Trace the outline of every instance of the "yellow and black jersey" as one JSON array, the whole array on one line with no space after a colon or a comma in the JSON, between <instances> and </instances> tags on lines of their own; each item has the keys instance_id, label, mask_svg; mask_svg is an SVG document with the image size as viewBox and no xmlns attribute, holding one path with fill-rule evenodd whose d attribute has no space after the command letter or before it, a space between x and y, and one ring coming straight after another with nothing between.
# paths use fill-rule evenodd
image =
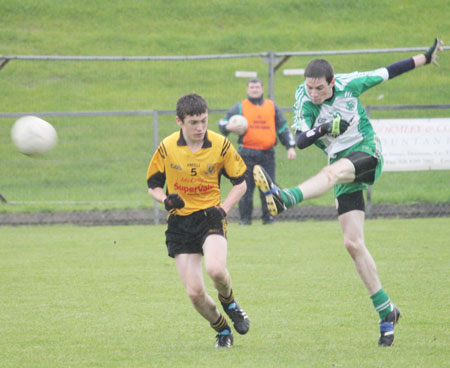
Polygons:
<instances>
[{"instance_id":1,"label":"yellow and black jersey","mask_svg":"<svg viewBox=\"0 0 450 368\"><path fill-rule=\"evenodd\" d=\"M197 211L221 204L220 186L221 174L230 179L233 185L239 184L245 180L246 165L229 140L225 137L209 130L207 131L202 148L194 153L187 145L181 130L165 138L160 144L152 158L147 171L147 182L149 188L166 187L166 193L178 193L186 203L184 208L176 210L176 214L185 216Z\"/></svg>"}]
</instances>

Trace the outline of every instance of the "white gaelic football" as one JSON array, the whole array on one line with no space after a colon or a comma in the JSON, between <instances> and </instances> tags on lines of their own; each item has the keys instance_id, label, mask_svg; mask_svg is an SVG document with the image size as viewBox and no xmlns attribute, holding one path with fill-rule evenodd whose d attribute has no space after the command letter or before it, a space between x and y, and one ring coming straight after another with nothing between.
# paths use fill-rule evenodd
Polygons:
<instances>
[{"instance_id":1,"label":"white gaelic football","mask_svg":"<svg viewBox=\"0 0 450 368\"><path fill-rule=\"evenodd\" d=\"M39 155L48 152L54 148L58 141L57 133L54 127L49 123L44 120L34 116L25 116L18 119L14 124L11 130L11 137L14 144L23 154L30 155Z\"/></svg>"},{"instance_id":2,"label":"white gaelic football","mask_svg":"<svg viewBox=\"0 0 450 368\"><path fill-rule=\"evenodd\" d=\"M239 135L242 135L247 131L248 127L248 122L246 118L242 115L234 115L229 119L229 123L228 128L229 130L234 132Z\"/></svg>"}]
</instances>

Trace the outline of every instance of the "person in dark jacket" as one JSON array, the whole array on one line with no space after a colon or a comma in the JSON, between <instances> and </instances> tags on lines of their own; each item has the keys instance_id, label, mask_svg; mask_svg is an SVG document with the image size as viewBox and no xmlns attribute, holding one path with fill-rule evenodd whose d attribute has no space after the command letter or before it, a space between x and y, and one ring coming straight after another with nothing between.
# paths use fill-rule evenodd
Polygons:
<instances>
[{"instance_id":1,"label":"person in dark jacket","mask_svg":"<svg viewBox=\"0 0 450 368\"><path fill-rule=\"evenodd\" d=\"M277 142L277 137L287 149L287 156L290 161L296 158L295 141L282 112L272 100L264 98L263 82L258 78L252 78L247 83L247 98L237 103L227 112L226 117L220 120L219 129L225 136L232 132L240 134L233 124L230 124L230 118L235 115L242 115L248 120L248 128L245 133L239 136L238 142L240 146L238 151L247 166L246 180L247 184L247 191L238 204L241 225L251 225L253 208L253 196L255 185L252 172L255 165L261 165L271 176L275 178L275 152L274 147ZM260 192L263 224L274 224L274 219L268 210L264 195Z\"/></svg>"}]
</instances>

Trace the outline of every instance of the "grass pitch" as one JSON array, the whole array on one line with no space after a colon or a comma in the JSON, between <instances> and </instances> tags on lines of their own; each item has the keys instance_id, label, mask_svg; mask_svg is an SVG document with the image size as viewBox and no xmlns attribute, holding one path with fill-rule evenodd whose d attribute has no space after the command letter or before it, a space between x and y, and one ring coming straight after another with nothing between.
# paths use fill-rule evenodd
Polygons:
<instances>
[{"instance_id":1,"label":"grass pitch","mask_svg":"<svg viewBox=\"0 0 450 368\"><path fill-rule=\"evenodd\" d=\"M229 226L229 266L237 299L251 318L251 329L246 336L235 335L235 346L229 350L214 350L214 332L191 306L179 279L173 260L167 257L164 242L164 226L86 227L61 226L43 227L0 227L0 367L201 367L224 366L255 367L444 367L450 359L450 339L448 305L449 299L450 257L448 246L450 219L369 220L366 224L366 243L376 261L383 286L404 314L397 329L394 348L377 348L378 318L343 246L338 222L285 222L270 226L241 227L234 223ZM208 292L216 297L211 283L207 280Z\"/></svg>"}]
</instances>

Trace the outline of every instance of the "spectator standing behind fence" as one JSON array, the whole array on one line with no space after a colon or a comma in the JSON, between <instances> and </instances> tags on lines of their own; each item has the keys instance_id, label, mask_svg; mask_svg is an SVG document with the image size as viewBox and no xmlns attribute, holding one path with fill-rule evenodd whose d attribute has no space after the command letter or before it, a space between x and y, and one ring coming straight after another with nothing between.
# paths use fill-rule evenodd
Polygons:
<instances>
[{"instance_id":1,"label":"spectator standing behind fence","mask_svg":"<svg viewBox=\"0 0 450 368\"><path fill-rule=\"evenodd\" d=\"M258 78L252 78L247 83L247 98L235 104L228 112L225 118L220 120L219 129L225 136L232 132L238 133L229 121L233 115L242 115L248 120L248 129L244 134L239 136L239 152L247 166L246 178L247 186L247 191L238 204L241 225L251 225L253 208L253 196L255 185L252 172L255 165L261 165L274 178L276 169L274 146L277 141L277 136L287 149L287 156L290 161L296 158L295 141L284 116L281 111L273 101L264 98L263 82ZM260 193L262 212L262 224L274 224L274 219L267 207L264 195Z\"/></svg>"},{"instance_id":2,"label":"spectator standing behind fence","mask_svg":"<svg viewBox=\"0 0 450 368\"><path fill-rule=\"evenodd\" d=\"M436 52L441 49L441 42L436 38L433 45L426 52L373 71L334 75L333 67L328 61L321 59L312 60L305 69L305 81L296 89L294 111L294 121L296 128L296 143L301 150L315 143L328 155L329 164L316 175L293 188L281 189L277 187L266 172L259 166L254 167L255 182L265 194L271 213L275 215L305 200L320 196L334 187L339 222L343 233L345 247L352 258L357 271L369 294L375 309L379 316L380 337L378 342L379 346L391 346L394 341L394 327L400 316L400 311L393 303L382 287L374 260L365 245L364 236L365 207L363 189L375 182L381 174L383 163L380 144L359 98L362 93L383 82L432 62L436 64Z\"/></svg>"}]
</instances>

